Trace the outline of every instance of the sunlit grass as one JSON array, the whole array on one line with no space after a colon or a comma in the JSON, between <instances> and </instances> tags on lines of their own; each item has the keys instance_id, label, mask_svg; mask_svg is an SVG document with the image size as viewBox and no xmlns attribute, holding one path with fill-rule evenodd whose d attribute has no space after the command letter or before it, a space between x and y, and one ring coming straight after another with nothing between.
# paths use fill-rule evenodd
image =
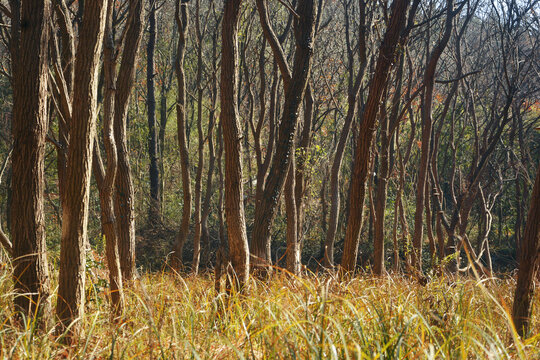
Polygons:
<instances>
[{"instance_id":1,"label":"sunlit grass","mask_svg":"<svg viewBox=\"0 0 540 360\"><path fill-rule=\"evenodd\" d=\"M533 318L530 338L523 341L515 339L509 317L514 283L512 279L480 281L472 279L451 280L446 278L433 279L425 287L398 275L383 278L359 277L344 282L328 276L308 275L302 278L293 278L285 274L278 274L268 284L252 280L244 293L227 295L214 293L212 276L186 277L167 273L145 274L125 291L127 304L124 320L119 324L112 324L109 316L106 289L101 286L104 269L88 272L86 315L81 321L82 332L77 342L68 347L61 345L53 335L53 323L43 329L37 328L32 321L17 325L13 322L10 265L0 269L0 358L27 359L61 358L78 359L160 359L230 359L235 358L258 359L300 358L327 359L504 359L509 358L540 359L540 322L537 315ZM538 294L535 299L535 307L539 304Z\"/></svg>"}]
</instances>

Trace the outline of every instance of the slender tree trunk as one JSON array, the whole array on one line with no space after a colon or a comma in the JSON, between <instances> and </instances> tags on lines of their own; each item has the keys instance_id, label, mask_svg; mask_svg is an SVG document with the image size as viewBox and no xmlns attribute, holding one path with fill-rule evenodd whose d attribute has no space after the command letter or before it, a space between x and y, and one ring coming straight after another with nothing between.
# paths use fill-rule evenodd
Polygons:
<instances>
[{"instance_id":1,"label":"slender tree trunk","mask_svg":"<svg viewBox=\"0 0 540 360\"><path fill-rule=\"evenodd\" d=\"M249 251L246 230L243 199L242 172L242 137L238 114L237 97L238 85L237 80L238 46L237 36L242 0L225 0L224 15L222 21L222 37L221 90L220 94L221 104L221 117L225 154L225 216L226 214L230 258L234 272L233 277L237 281L239 286L245 285L249 275Z\"/></svg>"},{"instance_id":2,"label":"slender tree trunk","mask_svg":"<svg viewBox=\"0 0 540 360\"><path fill-rule=\"evenodd\" d=\"M292 153L289 167L289 171L285 185L284 192L286 206L287 226L286 243L287 241L286 254L286 258L287 270L294 275L298 275L300 272L301 259L300 244L298 236L297 211L296 199L294 195L295 185L295 157Z\"/></svg>"},{"instance_id":3,"label":"slender tree trunk","mask_svg":"<svg viewBox=\"0 0 540 360\"><path fill-rule=\"evenodd\" d=\"M182 220L180 229L177 235L172 261L172 267L179 268L182 264L182 256L183 248L189 233L189 223L191 215L191 202L192 198L191 187L191 183L189 171L189 163L188 146L186 132L186 125L187 121L186 114L186 97L184 63L185 52L188 23L188 15L187 4L181 4L177 1L175 15L177 24L179 31L179 37L177 53L177 58L175 62L175 69L177 78L178 88L176 111L177 113L177 128L179 145L180 149L183 195L183 203Z\"/></svg>"},{"instance_id":4,"label":"slender tree trunk","mask_svg":"<svg viewBox=\"0 0 540 360\"><path fill-rule=\"evenodd\" d=\"M300 137L298 147L300 151L296 164L295 183L295 193L294 193L297 210L297 234L300 245L300 253L302 250L304 239L304 220L305 216L304 203L304 198L308 181L308 168L309 164L308 159L309 149L311 144L313 116L313 103L314 101L311 87L308 83L304 97L304 119L303 128Z\"/></svg>"},{"instance_id":5,"label":"slender tree trunk","mask_svg":"<svg viewBox=\"0 0 540 360\"><path fill-rule=\"evenodd\" d=\"M13 81L13 106L12 133L14 144L12 156L12 179L11 184L12 194L10 223L12 240L14 299L16 310L28 316L39 315L48 315L49 307L50 284L47 259L44 210L44 199L45 177L44 170L45 140L48 128L47 91L48 69L48 41L50 33L48 22L51 11L50 1L11 1L12 20L11 25L11 58ZM4 241L9 242L3 233Z\"/></svg>"},{"instance_id":6,"label":"slender tree trunk","mask_svg":"<svg viewBox=\"0 0 540 360\"><path fill-rule=\"evenodd\" d=\"M117 150L113 132L114 103L117 72L116 74L115 43L113 28L113 2L109 2L105 31L103 57L104 87L103 118L103 133L107 162L107 167L105 171L99 152L98 142L95 143L93 164L94 172L100 195L102 229L106 239L106 255L109 273L110 294L114 317L119 318L123 311L124 303L122 281L118 250L116 221L114 211L114 186L117 169Z\"/></svg>"},{"instance_id":7,"label":"slender tree trunk","mask_svg":"<svg viewBox=\"0 0 540 360\"><path fill-rule=\"evenodd\" d=\"M198 160L196 177L195 181L194 218L194 225L195 227L193 243L193 248L192 273L197 274L199 270L201 248L202 226L202 176L204 168L204 147L205 141L203 131L203 113L202 109L203 105L203 86L202 82L204 69L203 58L203 50L204 40L200 22L200 0L196 0L195 29L198 47L197 52L197 72L196 76L197 90L197 122L198 144Z\"/></svg>"},{"instance_id":8,"label":"slender tree trunk","mask_svg":"<svg viewBox=\"0 0 540 360\"><path fill-rule=\"evenodd\" d=\"M389 24L381 44L374 75L370 85L368 98L363 113L356 145L350 189L349 212L345 238L344 251L341 266L344 271L350 272L355 271L357 260L359 237L363 222L363 211L366 187L370 165L370 155L375 127L375 122L379 108L379 104L383 91L386 86L389 70L396 56L396 47L400 39L400 35L405 25L406 16L409 0L394 0L392 7L392 12Z\"/></svg>"},{"instance_id":9,"label":"slender tree trunk","mask_svg":"<svg viewBox=\"0 0 540 360\"><path fill-rule=\"evenodd\" d=\"M517 331L520 336L525 337L529 331L531 314L531 307L534 294L534 280L538 270L540 250L540 166L538 166L535 184L532 192L530 206L524 233L518 274L518 278L515 292L512 316Z\"/></svg>"},{"instance_id":10,"label":"slender tree trunk","mask_svg":"<svg viewBox=\"0 0 540 360\"><path fill-rule=\"evenodd\" d=\"M425 204L426 187L431 147L432 127L432 115L433 95L435 79L435 73L439 59L445 49L451 34L454 11L454 0L446 0L446 17L445 30L443 36L430 55L424 76L424 89L421 112L422 118L422 131L421 154L417 181L416 198L415 226L413 236L413 250L412 254L413 266L421 271L422 265L423 224L423 215Z\"/></svg>"},{"instance_id":11,"label":"slender tree trunk","mask_svg":"<svg viewBox=\"0 0 540 360\"><path fill-rule=\"evenodd\" d=\"M151 6L149 16L149 36L146 50L147 54L147 72L146 76L147 84L147 97L148 127L149 131L148 138L148 149L150 161L149 168L150 190L150 202L148 216L148 222L152 227L161 223L161 213L160 215L161 206L160 202L161 200L159 192L160 188L159 170L158 163L158 141L157 134L155 84L155 63L154 59L155 55L156 35L156 21L157 5L155 1L151 1Z\"/></svg>"},{"instance_id":12,"label":"slender tree trunk","mask_svg":"<svg viewBox=\"0 0 540 360\"><path fill-rule=\"evenodd\" d=\"M141 0L129 0L129 28L126 32L126 37L116 84L116 92L114 106L114 138L117 146L118 166L115 182L115 194L114 203L117 225L118 245L123 283L133 280L136 276L135 257L135 230L134 193L129 156L127 133L127 117L130 97L133 86L138 58L139 46L141 41L143 29L144 8Z\"/></svg>"},{"instance_id":13,"label":"slender tree trunk","mask_svg":"<svg viewBox=\"0 0 540 360\"><path fill-rule=\"evenodd\" d=\"M56 313L60 322L58 330L62 334L70 325L69 334L77 333L77 324L72 323L83 315L85 299L85 273L88 213L91 168L97 112L97 95L99 63L103 38L106 12L108 1L96 0L85 4L85 9L79 35L79 41L75 63L75 71L73 111L68 152L66 180L66 194L65 205L63 209L58 295Z\"/></svg>"},{"instance_id":14,"label":"slender tree trunk","mask_svg":"<svg viewBox=\"0 0 540 360\"><path fill-rule=\"evenodd\" d=\"M61 54L56 54L60 59L59 63L56 61L55 70L55 77L57 84L61 82L59 77L62 72L65 83L65 90L66 94L65 98L69 100L63 103L61 107L62 111L58 123L58 137L57 141L60 146L57 150L58 187L59 191L60 203L63 204L64 199L65 177L67 162L67 149L69 141L69 123L71 116L71 107L73 96L74 66L75 48L75 38L73 26L65 0L61 0L53 2L56 17L60 31L61 39Z\"/></svg>"}]
</instances>

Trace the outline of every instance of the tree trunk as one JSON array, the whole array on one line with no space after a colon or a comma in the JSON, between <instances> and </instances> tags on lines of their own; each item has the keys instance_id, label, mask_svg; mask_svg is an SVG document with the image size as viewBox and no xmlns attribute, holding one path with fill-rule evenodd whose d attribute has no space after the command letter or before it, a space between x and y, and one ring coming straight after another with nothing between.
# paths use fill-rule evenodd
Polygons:
<instances>
[{"instance_id":1,"label":"tree trunk","mask_svg":"<svg viewBox=\"0 0 540 360\"><path fill-rule=\"evenodd\" d=\"M63 333L70 325L69 334L76 334L78 326L72 323L84 314L85 290L85 273L88 213L91 168L97 112L97 95L99 63L103 39L106 11L108 2L103 0L96 0L85 4L85 9L79 35L79 41L75 63L75 73L73 107L67 164L66 181L66 196L62 219L62 230L59 275L59 282L56 313L60 321L58 329L59 333Z\"/></svg>"},{"instance_id":2,"label":"tree trunk","mask_svg":"<svg viewBox=\"0 0 540 360\"><path fill-rule=\"evenodd\" d=\"M529 331L531 314L531 305L534 295L534 280L538 270L540 250L540 166L538 166L535 183L531 197L531 203L523 236L523 240L516 288L514 298L513 310L512 315L515 327L520 336L525 337Z\"/></svg>"},{"instance_id":3,"label":"tree trunk","mask_svg":"<svg viewBox=\"0 0 540 360\"><path fill-rule=\"evenodd\" d=\"M39 315L48 315L50 287L46 248L44 209L44 199L45 177L44 170L45 140L48 128L47 91L48 69L48 50L50 5L50 1L11 1L12 18L11 31L11 58L13 81L13 106L12 133L14 144L12 156L12 174L11 229L13 262L14 300L16 310L28 316Z\"/></svg>"},{"instance_id":4,"label":"tree trunk","mask_svg":"<svg viewBox=\"0 0 540 360\"><path fill-rule=\"evenodd\" d=\"M185 82L184 61L188 23L188 17L187 4L181 4L177 1L175 15L177 24L179 31L179 37L177 53L177 58L175 62L175 68L178 85L177 103L176 107L177 115L177 128L180 151L183 193L183 206L181 226L176 238L175 248L172 257L172 267L179 268L182 264L182 256L183 248L189 233L189 223L191 215L191 200L192 196L189 169L189 163L188 146L186 132L186 95Z\"/></svg>"},{"instance_id":5,"label":"tree trunk","mask_svg":"<svg viewBox=\"0 0 540 360\"><path fill-rule=\"evenodd\" d=\"M113 28L113 2L109 2L105 31L103 57L104 87L103 120L103 133L107 162L106 171L104 168L97 141L95 143L93 164L94 172L100 195L102 229L106 239L106 255L109 273L110 294L114 317L118 319L122 314L124 305L123 290L121 273L118 250L118 240L114 207L114 185L117 169L117 150L113 134L114 100L116 85L116 74L115 43Z\"/></svg>"},{"instance_id":6,"label":"tree trunk","mask_svg":"<svg viewBox=\"0 0 540 360\"><path fill-rule=\"evenodd\" d=\"M246 284L249 274L249 250L246 231L243 197L242 172L242 136L238 113L237 98L238 85L237 80L238 52L238 45L237 36L242 0L225 0L224 11L222 22L222 37L221 90L220 94L221 104L221 117L225 154L225 211L227 226L230 258L234 272L231 276L241 288Z\"/></svg>"},{"instance_id":7,"label":"tree trunk","mask_svg":"<svg viewBox=\"0 0 540 360\"><path fill-rule=\"evenodd\" d=\"M289 168L290 166L284 190L285 201L286 205L287 226L286 240L287 244L286 251L286 258L287 270L294 275L298 275L300 272L301 259L300 244L298 236L297 211L298 211L294 192L295 188L295 157L292 153Z\"/></svg>"},{"instance_id":8,"label":"tree trunk","mask_svg":"<svg viewBox=\"0 0 540 360\"><path fill-rule=\"evenodd\" d=\"M281 123L279 127L275 153L265 183L262 198L255 205L255 217L252 238L252 252L255 262L263 274L270 271L271 260L270 256L271 236L271 230L280 196L283 189L289 168L291 153L294 149L294 140L299 112L311 67L316 14L316 8L313 0L299 0L296 12L299 16L294 26L296 45L292 74L289 69L282 49L274 34L269 30L268 17L265 1L258 1L257 4L266 39L271 45L274 55L282 73L284 84L285 99Z\"/></svg>"},{"instance_id":9,"label":"tree trunk","mask_svg":"<svg viewBox=\"0 0 540 360\"><path fill-rule=\"evenodd\" d=\"M147 85L147 97L148 127L149 131L148 138L148 149L150 162L149 167L150 191L150 200L148 216L148 222L150 226L155 226L161 223L161 206L160 202L161 200L159 192L160 188L158 161L158 140L157 136L155 84L155 63L154 59L156 40L156 19L157 5L155 1L152 1L149 16L149 36L147 46L147 71L146 75Z\"/></svg>"},{"instance_id":10,"label":"tree trunk","mask_svg":"<svg viewBox=\"0 0 540 360\"><path fill-rule=\"evenodd\" d=\"M133 86L138 57L139 46L141 41L143 29L144 8L141 0L129 0L129 28L127 32L116 84L114 119L114 136L117 147L118 157L118 167L115 182L116 189L114 202L117 225L118 245L123 282L132 280L136 277L135 258L135 230L134 193L129 156L127 133L127 117L130 97Z\"/></svg>"},{"instance_id":11,"label":"tree trunk","mask_svg":"<svg viewBox=\"0 0 540 360\"><path fill-rule=\"evenodd\" d=\"M396 56L396 47L405 24L406 15L409 1L405 0L394 0L392 7L392 13L389 25L381 44L374 75L369 88L369 94L363 114L356 145L350 189L349 212L345 238L344 251L341 266L344 271L351 272L355 270L357 260L359 237L363 222L363 211L367 179L370 166L370 154L375 126L375 122L379 108L380 99L386 86L389 70Z\"/></svg>"},{"instance_id":12,"label":"tree trunk","mask_svg":"<svg viewBox=\"0 0 540 360\"><path fill-rule=\"evenodd\" d=\"M451 34L453 18L456 14L454 11L454 0L446 0L446 15L445 30L441 39L430 55L424 76L424 89L421 112L422 120L422 131L421 154L417 181L416 198L415 226L413 236L413 250L412 254L413 266L421 271L422 265L423 222L423 215L425 204L426 187L431 147L432 123L432 115L433 95L435 79L435 73L439 59L445 49Z\"/></svg>"}]
</instances>

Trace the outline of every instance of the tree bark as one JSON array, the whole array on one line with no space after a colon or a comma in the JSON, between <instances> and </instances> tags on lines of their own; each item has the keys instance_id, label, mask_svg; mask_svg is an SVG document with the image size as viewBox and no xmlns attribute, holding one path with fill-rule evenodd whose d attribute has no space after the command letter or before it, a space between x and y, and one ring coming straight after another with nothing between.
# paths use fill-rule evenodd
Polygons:
<instances>
[{"instance_id":1,"label":"tree bark","mask_svg":"<svg viewBox=\"0 0 540 360\"><path fill-rule=\"evenodd\" d=\"M357 260L359 237L363 222L363 211L367 179L370 166L370 154L377 115L379 108L379 104L383 91L386 86L389 71L396 57L396 47L405 24L406 15L409 1L405 0L394 0L392 7L392 13L389 24L381 44L374 75L369 86L369 93L362 117L356 145L350 189L349 208L349 213L345 238L344 251L341 266L344 271L350 272L355 271Z\"/></svg>"},{"instance_id":2,"label":"tree bark","mask_svg":"<svg viewBox=\"0 0 540 360\"><path fill-rule=\"evenodd\" d=\"M531 197L531 204L529 210L523 238L517 283L514 297L513 310L512 315L515 327L520 336L525 337L529 331L531 312L531 305L534 294L534 280L538 271L540 255L540 166L538 166L535 183Z\"/></svg>"},{"instance_id":3,"label":"tree bark","mask_svg":"<svg viewBox=\"0 0 540 360\"><path fill-rule=\"evenodd\" d=\"M157 5L155 1L152 1L149 16L149 34L147 46L147 72L146 76L147 84L147 97L148 127L149 131L148 138L148 149L150 162L149 167L150 191L150 200L148 216L148 222L151 226L155 226L161 224L161 213L160 215L161 206L160 202L161 200L159 192L160 188L159 170L158 163L158 140L157 136L155 84L155 63L154 59L155 55L156 35L156 19Z\"/></svg>"},{"instance_id":4,"label":"tree bark","mask_svg":"<svg viewBox=\"0 0 540 360\"><path fill-rule=\"evenodd\" d=\"M255 205L255 217L252 238L252 254L254 258L254 262L263 275L270 271L271 260L270 256L271 236L271 230L280 196L283 189L289 168L291 153L294 149L294 140L299 110L307 84L311 67L313 48L313 39L315 30L316 8L313 0L299 0L296 12L299 16L295 21L294 28L296 43L296 48L292 73L288 68L283 51L273 33L270 29L265 0L259 0L257 5L266 39L270 44L274 53L274 57L280 67L284 84L285 99L281 123L279 127L275 153L265 183L262 198Z\"/></svg>"},{"instance_id":5,"label":"tree bark","mask_svg":"<svg viewBox=\"0 0 540 360\"><path fill-rule=\"evenodd\" d=\"M225 154L225 211L227 226L230 257L234 273L230 274L240 288L246 284L249 274L249 250L246 231L243 197L242 172L242 135L238 112L237 100L238 82L237 78L238 56L238 42L237 38L242 0L225 0L224 9L224 15L222 21L222 38L221 87L220 97L221 103L221 119L223 134Z\"/></svg>"},{"instance_id":6,"label":"tree bark","mask_svg":"<svg viewBox=\"0 0 540 360\"><path fill-rule=\"evenodd\" d=\"M105 31L103 54L104 89L103 108L103 136L107 162L107 166L105 170L99 151L99 145L97 141L94 146L94 153L93 168L100 196L102 230L106 239L106 256L109 274L110 295L114 318L118 319L122 314L124 306L124 301L122 281L118 249L118 240L114 207L114 184L117 171L117 148L114 139L113 119L114 115L114 101L117 75L116 70L117 66L115 52L116 48L115 43L113 25L113 2L109 2Z\"/></svg>"},{"instance_id":7,"label":"tree bark","mask_svg":"<svg viewBox=\"0 0 540 360\"><path fill-rule=\"evenodd\" d=\"M44 169L45 141L48 128L47 90L48 68L48 42L50 31L48 23L51 8L50 1L14 1L10 1L12 14L11 35L11 52L13 99L12 133L14 144L12 156L12 194L10 223L12 240L14 300L16 310L28 316L39 315L48 315L49 307L50 284L46 248L44 209L44 199L45 177Z\"/></svg>"},{"instance_id":8,"label":"tree bark","mask_svg":"<svg viewBox=\"0 0 540 360\"><path fill-rule=\"evenodd\" d=\"M177 269L181 267L182 263L182 256L183 248L189 233L189 224L192 207L191 203L192 199L191 183L189 171L189 161L188 146L186 132L186 97L184 63L185 52L187 38L188 18L187 4L182 4L177 1L175 15L177 24L179 31L179 38L177 52L177 58L175 62L175 68L178 85L177 103L176 107L177 117L177 125L178 139L180 150L183 196L183 203L182 220L180 229L177 235L174 251L172 255L172 266Z\"/></svg>"},{"instance_id":9,"label":"tree bark","mask_svg":"<svg viewBox=\"0 0 540 360\"><path fill-rule=\"evenodd\" d=\"M88 213L91 168L97 112L97 95L99 63L104 32L106 11L108 1L100 0L85 3L85 9L79 35L79 41L75 63L75 73L73 107L67 163L66 182L66 196L62 219L62 229L58 292L56 314L60 322L57 329L60 334L66 331L71 324L69 335L76 333L78 326L74 321L82 316L84 312L85 292L85 273Z\"/></svg>"},{"instance_id":10,"label":"tree bark","mask_svg":"<svg viewBox=\"0 0 540 360\"><path fill-rule=\"evenodd\" d=\"M298 275L300 273L301 259L300 242L298 236L298 223L297 212L298 212L295 195L295 157L292 153L289 168L290 166L285 185L284 192L286 207L287 224L286 243L287 243L286 250L286 260L287 270L294 275Z\"/></svg>"},{"instance_id":11,"label":"tree bark","mask_svg":"<svg viewBox=\"0 0 540 360\"><path fill-rule=\"evenodd\" d=\"M456 14L454 10L454 0L446 0L446 15L445 30L443 35L439 42L430 55L424 76L424 93L423 93L421 114L422 118L422 130L421 153L417 182L416 195L416 202L415 223L413 237L413 249L412 256L413 266L421 271L422 265L423 223L423 216L425 204L426 188L431 146L432 128L433 121L432 116L433 95L435 79L435 73L439 59L445 49L451 34L453 18Z\"/></svg>"},{"instance_id":12,"label":"tree bark","mask_svg":"<svg viewBox=\"0 0 540 360\"><path fill-rule=\"evenodd\" d=\"M127 117L130 97L134 81L138 58L139 46L142 39L144 11L142 0L129 0L129 28L126 32L126 37L116 85L116 92L114 106L114 138L117 146L118 166L115 182L116 189L114 202L117 225L118 245L123 282L134 280L136 275L135 258L135 225L134 202L134 190L132 180L127 134Z\"/></svg>"}]
</instances>

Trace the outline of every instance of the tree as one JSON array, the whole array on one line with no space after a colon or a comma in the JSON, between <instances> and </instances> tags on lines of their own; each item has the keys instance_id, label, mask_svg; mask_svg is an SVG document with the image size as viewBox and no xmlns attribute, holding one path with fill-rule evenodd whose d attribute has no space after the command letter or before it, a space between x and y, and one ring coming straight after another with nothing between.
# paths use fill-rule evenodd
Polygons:
<instances>
[{"instance_id":1,"label":"tree","mask_svg":"<svg viewBox=\"0 0 540 360\"><path fill-rule=\"evenodd\" d=\"M13 113L12 132L14 144L12 159L12 178L11 227L14 290L16 294L14 300L16 309L26 315L41 314L42 310L47 311L50 286L46 247L44 203L44 170L45 140L48 129L47 87L48 71L48 45L50 30L48 20L51 13L51 1L11 0L11 42L10 46L12 70L13 104ZM2 232L3 243L8 240Z\"/></svg>"},{"instance_id":2,"label":"tree","mask_svg":"<svg viewBox=\"0 0 540 360\"><path fill-rule=\"evenodd\" d=\"M438 62L449 40L451 35L453 19L459 12L464 5L459 6L458 11L454 11L454 4L453 0L446 0L446 17L444 31L442 37L430 55L424 75L423 85L424 85L422 101L422 132L421 155L418 173L416 201L415 224L413 238L413 265L421 270L422 264L423 216L425 203L426 189L426 184L428 177L429 155L432 133L432 115L433 95L435 80L435 73Z\"/></svg>"},{"instance_id":3,"label":"tree","mask_svg":"<svg viewBox=\"0 0 540 360\"><path fill-rule=\"evenodd\" d=\"M81 317L84 311L85 291L84 287L85 279L89 190L97 110L97 95L99 62L104 35L105 19L108 1L101 0L84 3L85 5L76 55L73 99L70 136L66 171L66 197L64 201L62 220L62 230L58 293L56 313L59 323L58 332L63 333L71 324L70 333L76 333L76 324L72 324L77 318Z\"/></svg>"},{"instance_id":4,"label":"tree","mask_svg":"<svg viewBox=\"0 0 540 360\"><path fill-rule=\"evenodd\" d=\"M237 77L238 55L238 25L242 0L225 0L222 22L222 51L220 92L221 108L221 120L223 135L225 155L225 211L230 257L233 273L230 274L240 287L244 286L248 280L250 263L244 211L242 175L242 141L241 128L239 122L237 100L238 82Z\"/></svg>"},{"instance_id":5,"label":"tree","mask_svg":"<svg viewBox=\"0 0 540 360\"><path fill-rule=\"evenodd\" d=\"M528 333L530 324L531 313L531 304L534 294L534 280L537 273L540 259L540 166L538 166L535 183L530 201L530 206L525 229L523 236L523 245L521 248L520 260L517 283L514 298L512 316L516 330L520 336L524 337Z\"/></svg>"},{"instance_id":6,"label":"tree","mask_svg":"<svg viewBox=\"0 0 540 360\"><path fill-rule=\"evenodd\" d=\"M346 145L349 137L351 126L357 110L357 102L360 95L360 91L363 81L365 68L367 64L366 43L368 32L366 24L366 3L362 0L359 3L359 29L357 45L358 51L358 72L354 74L356 52L353 50L354 46L351 42L350 25L350 3L346 1L343 2L344 9L345 31L347 59L349 75L348 83L347 106L348 104L347 112L332 164L329 189L331 199L330 214L324 247L324 265L329 268L334 267L334 247L339 218L340 197L339 188L341 169Z\"/></svg>"},{"instance_id":7,"label":"tree","mask_svg":"<svg viewBox=\"0 0 540 360\"><path fill-rule=\"evenodd\" d=\"M161 221L160 211L161 207L160 201L161 201L159 192L160 188L159 170L158 163L158 145L156 114L155 79L156 73L154 57L155 57L156 35L156 24L157 2L152 0L150 1L149 24L149 34L147 46L147 73L146 77L147 85L147 101L148 123L149 134L148 137L148 148L150 160L149 174L150 182L150 202L148 216L148 221L150 225L158 225Z\"/></svg>"},{"instance_id":8,"label":"tree","mask_svg":"<svg viewBox=\"0 0 540 360\"><path fill-rule=\"evenodd\" d=\"M270 45L282 76L284 87L284 101L282 117L275 146L275 152L264 185L263 195L255 205L255 216L252 237L252 253L254 261L263 273L269 272L271 263L270 253L271 239L271 230L277 207L286 179L294 149L295 139L299 108L302 102L311 69L317 10L313 0L300 0L295 11L297 15L294 22L295 52L292 70L290 68L281 45L270 24L266 0L257 0L257 7L266 40ZM293 169L291 176L295 173Z\"/></svg>"},{"instance_id":9,"label":"tree","mask_svg":"<svg viewBox=\"0 0 540 360\"><path fill-rule=\"evenodd\" d=\"M370 166L370 154L380 100L387 82L389 70L396 57L396 48L405 25L409 0L394 0L391 6L391 15L389 24L379 49L379 53L374 74L371 80L368 97L363 112L357 139L350 189L349 208L343 255L341 266L344 271L351 272L355 270L357 260L359 237L363 222L363 211L367 179ZM410 9L409 18L414 16L418 2L417 0Z\"/></svg>"},{"instance_id":10,"label":"tree","mask_svg":"<svg viewBox=\"0 0 540 360\"><path fill-rule=\"evenodd\" d=\"M130 97L134 82L138 58L138 53L143 31L144 8L142 0L129 0L129 20L125 31L126 37L116 83L116 89L114 105L114 137L117 148L118 166L115 182L115 196L114 203L117 226L118 244L123 281L131 281L136 277L135 256L135 227L134 194L128 145L128 137L127 128Z\"/></svg>"},{"instance_id":11,"label":"tree","mask_svg":"<svg viewBox=\"0 0 540 360\"><path fill-rule=\"evenodd\" d=\"M188 16L187 3L182 3L178 0L176 4L175 15L176 23L179 30L179 37L177 51L177 58L175 62L175 69L178 86L177 102L176 106L178 139L180 150L183 196L183 205L181 226L176 238L176 242L173 254L173 266L177 268L182 264L182 256L183 248L189 233L189 224L192 207L191 202L192 198L191 183L189 171L189 163L188 146L186 134L186 86L184 64L184 60L186 49L188 22Z\"/></svg>"}]
</instances>

